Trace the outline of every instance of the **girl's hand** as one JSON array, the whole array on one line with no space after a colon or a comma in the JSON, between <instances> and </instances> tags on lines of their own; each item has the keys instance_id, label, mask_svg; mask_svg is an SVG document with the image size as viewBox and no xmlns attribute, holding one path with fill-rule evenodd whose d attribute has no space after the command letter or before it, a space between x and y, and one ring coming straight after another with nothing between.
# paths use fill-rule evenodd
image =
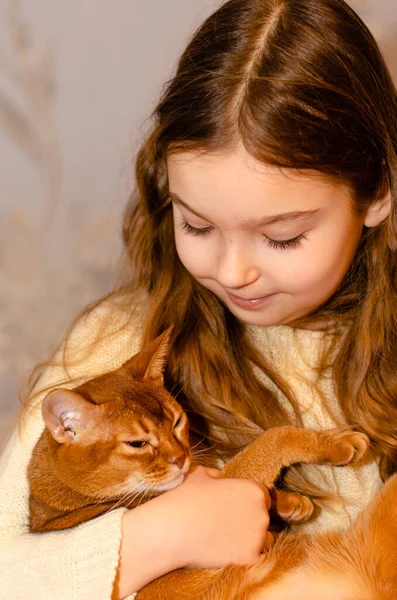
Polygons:
<instances>
[{"instance_id":1,"label":"girl's hand","mask_svg":"<svg viewBox=\"0 0 397 600\"><path fill-rule=\"evenodd\" d=\"M272 534L268 533L270 498L267 489L249 480L219 478L219 470L198 467L191 471L182 485L151 500L134 509L125 512L122 522L122 537L120 551L120 560L115 579L112 600L119 600L144 586L155 579L175 569L183 567L210 568L222 567L228 564L253 564L260 558L260 553L273 542Z\"/></svg>"},{"instance_id":2,"label":"girl's hand","mask_svg":"<svg viewBox=\"0 0 397 600\"><path fill-rule=\"evenodd\" d=\"M268 532L269 520L270 496L267 489L250 480L219 478L219 471L198 466L188 476L182 485L166 494L169 501L170 518L175 530L169 532L176 542L177 562L179 567L209 568L220 567L230 564L253 564L259 560L261 554L273 541L273 536Z\"/></svg>"}]
</instances>

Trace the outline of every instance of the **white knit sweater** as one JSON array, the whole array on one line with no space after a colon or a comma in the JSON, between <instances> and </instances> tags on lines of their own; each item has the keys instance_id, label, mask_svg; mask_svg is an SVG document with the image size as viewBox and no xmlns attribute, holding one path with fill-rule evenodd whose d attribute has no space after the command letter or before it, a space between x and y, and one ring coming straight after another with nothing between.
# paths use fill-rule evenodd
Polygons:
<instances>
[{"instance_id":1,"label":"white knit sweater","mask_svg":"<svg viewBox=\"0 0 397 600\"><path fill-rule=\"evenodd\" d=\"M288 384L299 406L299 411L305 428L316 430L323 430L346 425L345 420L334 392L331 369L327 370L319 381L316 368L329 339L320 331L312 331L292 328L287 326L265 327L249 327L256 345L276 368L277 371ZM326 465L301 465L301 472L317 487L335 496L338 499L321 511L317 518L304 525L299 525L299 531L310 533L328 530L345 529L354 521L360 511L365 508L373 496L380 488L382 484L377 463L368 456L355 465L340 467L333 467ZM257 375L276 393L280 402L293 418L294 412L284 395L262 374Z\"/></svg>"},{"instance_id":2,"label":"white knit sweater","mask_svg":"<svg viewBox=\"0 0 397 600\"><path fill-rule=\"evenodd\" d=\"M28 534L28 500L29 494L26 471L32 450L43 428L43 424L39 407L46 390L32 400L32 407L18 428L11 435L0 459L0 595L3 600L77 600L89 599L110 600L118 562L121 533L121 518L125 509L117 509L72 529L58 532ZM67 347L67 363L74 361L67 374L61 364L62 348L56 355L59 366L48 367L37 384L37 389L62 386L72 387L99 374L116 368L140 349L140 321L138 317L127 322L126 315L114 301L107 301L76 326ZM311 382L314 376L313 366L322 345L322 334L318 332L300 331L296 333L290 327L270 327L266 328L250 328L256 342L288 382L299 401L305 426L315 429L330 428L343 421L333 393L331 379L325 378L321 383L322 395L317 394ZM310 529L317 530L347 526L367 503L381 484L377 465L373 462L357 467L333 468L329 467L307 467L313 482L340 495L341 504L333 513L324 511ZM105 332L109 333L94 349L89 350L90 343ZM287 406L285 398L279 398Z\"/></svg>"}]
</instances>

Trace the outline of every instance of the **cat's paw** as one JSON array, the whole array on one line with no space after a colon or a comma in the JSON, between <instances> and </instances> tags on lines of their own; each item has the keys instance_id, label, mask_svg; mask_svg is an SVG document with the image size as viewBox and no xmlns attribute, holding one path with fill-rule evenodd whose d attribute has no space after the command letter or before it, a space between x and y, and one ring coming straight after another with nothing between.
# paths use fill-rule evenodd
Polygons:
<instances>
[{"instance_id":1,"label":"cat's paw","mask_svg":"<svg viewBox=\"0 0 397 600\"><path fill-rule=\"evenodd\" d=\"M343 466L357 462L361 459L369 447L370 441L367 435L350 429L334 430L324 433L324 441L327 445L326 460L335 466Z\"/></svg>"},{"instance_id":2,"label":"cat's paw","mask_svg":"<svg viewBox=\"0 0 397 600\"><path fill-rule=\"evenodd\" d=\"M302 523L308 521L313 512L313 502L307 497L298 493L281 490L271 490L272 508L285 522L292 523Z\"/></svg>"}]
</instances>

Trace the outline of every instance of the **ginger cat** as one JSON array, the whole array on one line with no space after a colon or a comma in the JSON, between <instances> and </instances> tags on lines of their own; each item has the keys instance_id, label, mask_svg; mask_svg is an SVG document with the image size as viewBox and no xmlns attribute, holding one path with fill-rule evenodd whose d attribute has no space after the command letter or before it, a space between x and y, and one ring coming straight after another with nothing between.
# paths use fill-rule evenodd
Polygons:
<instances>
[{"instance_id":1,"label":"ginger cat","mask_svg":"<svg viewBox=\"0 0 397 600\"><path fill-rule=\"evenodd\" d=\"M118 506L134 507L141 501L155 496L180 484L192 464L187 417L175 399L164 389L162 373L167 356L170 333L169 329L148 347L116 370L91 380L71 391L60 389L50 392L43 402L42 412L46 426L34 449L28 470L30 489L30 529L35 532L69 528ZM252 567L230 566L220 569L177 570L149 584L138 593L138 600L253 600L395 600L397 595L397 476L395 474L347 532L311 535L283 532L258 564ZM286 520L298 522L311 517L312 505L309 499L299 494L274 490L274 484L282 468L299 462L328 463L341 466L358 461L368 448L367 436L347 428L318 432L291 427L270 428L228 463L220 476L227 477L252 478L273 489L274 509Z\"/></svg>"},{"instance_id":2,"label":"ginger cat","mask_svg":"<svg viewBox=\"0 0 397 600\"><path fill-rule=\"evenodd\" d=\"M57 389L49 393L43 401L42 413L46 426L33 451L28 470L30 489L30 531L35 532L69 528L103 513L117 506L132 508L138 504L144 494L146 500L182 483L191 463L188 420L180 406L163 385L162 371L168 347L169 333L162 335L147 349L139 353L115 371L97 377L72 390Z\"/></svg>"}]
</instances>

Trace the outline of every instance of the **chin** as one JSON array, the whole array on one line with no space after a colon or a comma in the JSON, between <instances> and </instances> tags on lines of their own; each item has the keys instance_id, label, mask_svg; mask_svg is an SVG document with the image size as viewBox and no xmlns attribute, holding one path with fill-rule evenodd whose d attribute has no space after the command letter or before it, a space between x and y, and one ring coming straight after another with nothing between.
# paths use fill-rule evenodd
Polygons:
<instances>
[{"instance_id":1,"label":"chin","mask_svg":"<svg viewBox=\"0 0 397 600\"><path fill-rule=\"evenodd\" d=\"M240 321L244 324L261 327L265 327L287 325L293 324L297 320L302 318L309 313L308 311L300 310L285 314L279 314L275 311L267 310L261 311L238 309L227 305L228 310Z\"/></svg>"},{"instance_id":2,"label":"chin","mask_svg":"<svg viewBox=\"0 0 397 600\"><path fill-rule=\"evenodd\" d=\"M177 487L183 482L185 478L185 474L184 473L180 473L180 474L175 477L175 476L170 480L168 479L156 485L153 491L158 492L163 492L168 491Z\"/></svg>"},{"instance_id":3,"label":"chin","mask_svg":"<svg viewBox=\"0 0 397 600\"><path fill-rule=\"evenodd\" d=\"M247 325L257 326L260 327L275 326L285 324L289 319L278 318L274 317L272 318L267 315L261 315L258 311L257 313L246 311L233 311L229 309L238 320Z\"/></svg>"}]
</instances>

